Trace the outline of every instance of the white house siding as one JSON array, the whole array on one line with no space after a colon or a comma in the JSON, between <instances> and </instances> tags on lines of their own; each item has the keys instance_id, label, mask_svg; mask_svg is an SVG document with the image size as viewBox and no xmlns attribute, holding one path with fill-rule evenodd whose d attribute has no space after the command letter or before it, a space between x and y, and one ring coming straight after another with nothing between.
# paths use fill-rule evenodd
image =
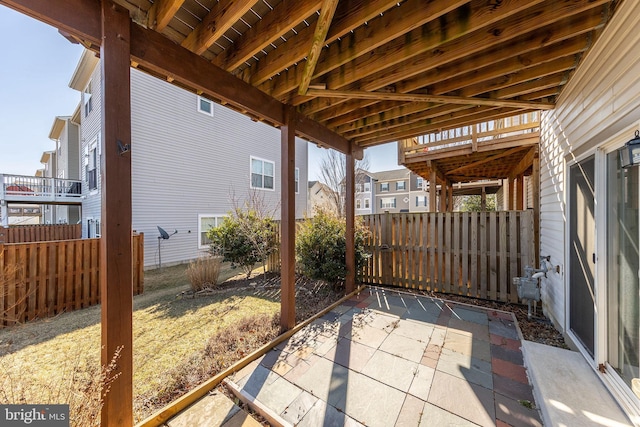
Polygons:
<instances>
[{"instance_id":1,"label":"white house siding","mask_svg":"<svg viewBox=\"0 0 640 427\"><path fill-rule=\"evenodd\" d=\"M542 255L550 255L552 265L561 265L561 274L549 273L543 283L543 304L545 311L560 328L565 328L565 285L564 276L566 259L564 255L566 219L565 173L569 162L601 144L609 141L615 136L623 135L630 139L640 120L640 33L636 30L640 24L640 1L626 1L621 4L614 17L559 98L555 109L542 114L541 133L541 213L540 246ZM596 204L603 201L603 192L596 187ZM598 254L598 259L605 260L604 254Z\"/></svg>"},{"instance_id":2,"label":"white house siding","mask_svg":"<svg viewBox=\"0 0 640 427\"><path fill-rule=\"evenodd\" d=\"M215 104L213 117L197 112L197 95L186 91L136 70L132 70L132 183L133 227L136 231L145 233L145 266L153 266L158 262L157 225L169 231L178 230L177 234L162 243L162 263L173 263L195 258L198 254L198 214L225 215L234 205L234 200L241 205L252 193L261 199L269 209L274 209L276 217L280 216L280 200L281 136L279 130L259 122L254 122L246 116ZM275 190L250 190L250 160L251 156L275 162ZM296 140L296 166L300 171L299 192L296 197L296 216L302 218L306 207L307 191L307 142Z\"/></svg>"}]
</instances>

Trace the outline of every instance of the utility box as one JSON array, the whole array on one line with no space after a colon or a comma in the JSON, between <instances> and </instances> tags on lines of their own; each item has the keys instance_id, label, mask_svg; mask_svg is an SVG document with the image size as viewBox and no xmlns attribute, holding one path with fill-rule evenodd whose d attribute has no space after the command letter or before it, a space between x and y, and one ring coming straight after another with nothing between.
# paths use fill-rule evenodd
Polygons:
<instances>
[{"instance_id":1,"label":"utility box","mask_svg":"<svg viewBox=\"0 0 640 427\"><path fill-rule=\"evenodd\" d=\"M524 277L513 277L513 283L517 288L517 293L519 298L528 300L539 301L541 298L541 294L540 289L537 277L536 279Z\"/></svg>"}]
</instances>

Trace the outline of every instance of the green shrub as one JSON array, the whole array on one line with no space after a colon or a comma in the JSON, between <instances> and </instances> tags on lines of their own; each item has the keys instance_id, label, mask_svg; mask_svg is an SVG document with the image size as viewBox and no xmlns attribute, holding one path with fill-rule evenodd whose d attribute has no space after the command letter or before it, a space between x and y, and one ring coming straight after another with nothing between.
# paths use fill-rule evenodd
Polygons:
<instances>
[{"instance_id":1,"label":"green shrub","mask_svg":"<svg viewBox=\"0 0 640 427\"><path fill-rule=\"evenodd\" d=\"M252 270L256 264L265 262L267 258L276 248L277 239L274 222L271 218L263 217L254 209L243 210L238 208L224 217L222 224L217 227L210 229L207 235L211 242L211 254L223 256L223 260L230 262L232 268L241 267L249 278Z\"/></svg>"},{"instance_id":2,"label":"green shrub","mask_svg":"<svg viewBox=\"0 0 640 427\"><path fill-rule=\"evenodd\" d=\"M323 280L335 284L345 279L347 273L346 266L346 224L345 220L324 211L320 211L312 219L307 219L298 232L296 239L296 256L298 265L305 275L313 279ZM364 244L368 231L356 217L355 241L356 272L360 272L369 256L364 250Z\"/></svg>"}]
</instances>

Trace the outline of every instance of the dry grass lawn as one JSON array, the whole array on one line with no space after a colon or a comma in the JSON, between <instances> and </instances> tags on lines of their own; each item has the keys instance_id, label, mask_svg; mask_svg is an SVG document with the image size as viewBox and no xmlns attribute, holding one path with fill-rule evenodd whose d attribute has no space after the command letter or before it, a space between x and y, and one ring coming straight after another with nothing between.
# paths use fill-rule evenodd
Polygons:
<instances>
[{"instance_id":1,"label":"dry grass lawn","mask_svg":"<svg viewBox=\"0 0 640 427\"><path fill-rule=\"evenodd\" d=\"M249 286L225 288L211 295L195 297L183 293L190 289L185 273L186 264L145 273L145 293L134 298L133 330L134 334L134 396L153 396L155 390L162 390L164 385L170 383L171 371L193 355L203 351L208 339L221 329L250 314L264 314L271 315L279 311L279 293L275 290L261 290ZM0 330L0 376L1 393L14 393L25 384L41 389L27 395L36 397L60 384L61 378L73 371L76 366L88 363L98 363L100 344L100 306L63 314L56 317L19 326ZM239 272L226 267L221 272L220 283ZM148 415L139 409L136 415L136 422ZM135 402L138 409L146 406L145 402Z\"/></svg>"}]
</instances>

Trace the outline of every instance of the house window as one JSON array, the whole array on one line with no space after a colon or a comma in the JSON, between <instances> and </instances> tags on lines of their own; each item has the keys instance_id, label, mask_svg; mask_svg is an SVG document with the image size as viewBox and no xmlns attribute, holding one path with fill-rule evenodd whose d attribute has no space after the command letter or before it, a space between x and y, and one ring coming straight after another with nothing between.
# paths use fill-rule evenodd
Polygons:
<instances>
[{"instance_id":1,"label":"house window","mask_svg":"<svg viewBox=\"0 0 640 427\"><path fill-rule=\"evenodd\" d=\"M363 192L363 184L357 184L356 187L356 192Z\"/></svg>"},{"instance_id":2,"label":"house window","mask_svg":"<svg viewBox=\"0 0 640 427\"><path fill-rule=\"evenodd\" d=\"M199 96L198 97L197 103L198 111L199 112L213 117L214 113L214 109L212 101L206 98Z\"/></svg>"},{"instance_id":3,"label":"house window","mask_svg":"<svg viewBox=\"0 0 640 427\"><path fill-rule=\"evenodd\" d=\"M389 190L389 184L388 182L384 182L380 184L380 191L383 192L388 192Z\"/></svg>"},{"instance_id":4,"label":"house window","mask_svg":"<svg viewBox=\"0 0 640 427\"><path fill-rule=\"evenodd\" d=\"M418 177L417 180L417 188L419 189L423 189L424 181L422 177Z\"/></svg>"},{"instance_id":5,"label":"house window","mask_svg":"<svg viewBox=\"0 0 640 427\"><path fill-rule=\"evenodd\" d=\"M295 193L298 194L299 194L299 168L295 168L294 176L295 180Z\"/></svg>"},{"instance_id":6,"label":"house window","mask_svg":"<svg viewBox=\"0 0 640 427\"><path fill-rule=\"evenodd\" d=\"M390 197L388 198L381 198L381 208L395 208L396 206L396 198L394 197Z\"/></svg>"},{"instance_id":7,"label":"house window","mask_svg":"<svg viewBox=\"0 0 640 427\"><path fill-rule=\"evenodd\" d=\"M425 196L416 196L416 207L420 207L421 206L426 207L427 205L427 197Z\"/></svg>"},{"instance_id":8,"label":"house window","mask_svg":"<svg viewBox=\"0 0 640 427\"><path fill-rule=\"evenodd\" d=\"M198 245L199 249L206 249L210 246L211 241L207 236L208 231L212 228L218 227L223 223L224 216L219 215L205 214L201 214L197 217L199 218L198 225L198 230L199 240Z\"/></svg>"},{"instance_id":9,"label":"house window","mask_svg":"<svg viewBox=\"0 0 640 427\"><path fill-rule=\"evenodd\" d=\"M404 181L400 181L396 182L396 190L406 190L406 182Z\"/></svg>"},{"instance_id":10,"label":"house window","mask_svg":"<svg viewBox=\"0 0 640 427\"><path fill-rule=\"evenodd\" d=\"M89 145L87 154L86 155L86 179L89 190L97 190L97 165L98 161L97 146L97 138Z\"/></svg>"},{"instance_id":11,"label":"house window","mask_svg":"<svg viewBox=\"0 0 640 427\"><path fill-rule=\"evenodd\" d=\"M251 188L274 190L274 172L275 166L274 162L251 157Z\"/></svg>"},{"instance_id":12,"label":"house window","mask_svg":"<svg viewBox=\"0 0 640 427\"><path fill-rule=\"evenodd\" d=\"M361 209L361 201L360 199L356 199L356 209Z\"/></svg>"},{"instance_id":13,"label":"house window","mask_svg":"<svg viewBox=\"0 0 640 427\"><path fill-rule=\"evenodd\" d=\"M90 81L83 93L84 109L84 114L86 118L88 115L92 110L92 85Z\"/></svg>"},{"instance_id":14,"label":"house window","mask_svg":"<svg viewBox=\"0 0 640 427\"><path fill-rule=\"evenodd\" d=\"M370 182L365 182L364 185L364 192L370 192Z\"/></svg>"},{"instance_id":15,"label":"house window","mask_svg":"<svg viewBox=\"0 0 640 427\"><path fill-rule=\"evenodd\" d=\"M369 209L370 207L370 199L366 198L364 200L364 207L365 209Z\"/></svg>"}]
</instances>

